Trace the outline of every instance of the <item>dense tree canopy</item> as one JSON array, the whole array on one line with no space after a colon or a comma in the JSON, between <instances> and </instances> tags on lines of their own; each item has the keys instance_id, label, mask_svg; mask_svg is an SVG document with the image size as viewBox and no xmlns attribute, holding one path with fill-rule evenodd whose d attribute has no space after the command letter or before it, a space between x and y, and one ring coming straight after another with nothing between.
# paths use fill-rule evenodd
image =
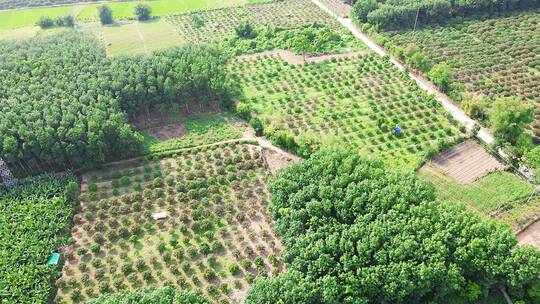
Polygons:
<instances>
[{"instance_id":1,"label":"dense tree canopy","mask_svg":"<svg viewBox=\"0 0 540 304\"><path fill-rule=\"evenodd\" d=\"M184 104L191 99L205 104L209 99L224 101L232 94L233 87L225 71L225 58L215 49L205 46L191 46L160 52L148 57L139 56L114 59L107 58L104 50L95 39L73 31L61 35L35 38L24 41L4 43L0 46L0 143L0 153L13 170L21 174L45 170L71 168L91 165L131 155L138 151L142 142L142 137L131 128L127 118L160 103L170 104L174 102Z\"/></svg>"},{"instance_id":2,"label":"dense tree canopy","mask_svg":"<svg viewBox=\"0 0 540 304\"><path fill-rule=\"evenodd\" d=\"M283 256L288 271L276 278L259 280L250 291L246 303L421 303L440 300L449 296L460 296L463 291L480 288L483 292L500 285L518 291L540 274L540 253L531 247L518 247L516 239L510 230L491 221L480 219L461 206L451 206L434 203L434 189L411 174L407 175L390 172L380 163L363 159L352 151L320 152L310 158L279 173L269 186L272 198L271 212L277 221L277 228L286 248Z\"/></svg>"},{"instance_id":3,"label":"dense tree canopy","mask_svg":"<svg viewBox=\"0 0 540 304\"><path fill-rule=\"evenodd\" d=\"M353 13L354 17L361 22L366 22L379 25L385 28L392 28L413 27L417 20L419 24L424 24L444 21L451 17L464 16L487 13L491 14L502 13L518 9L536 7L540 6L540 1L536 0L507 0L505 1L493 0L469 1L433 0L357 0L354 6Z\"/></svg>"}]
</instances>

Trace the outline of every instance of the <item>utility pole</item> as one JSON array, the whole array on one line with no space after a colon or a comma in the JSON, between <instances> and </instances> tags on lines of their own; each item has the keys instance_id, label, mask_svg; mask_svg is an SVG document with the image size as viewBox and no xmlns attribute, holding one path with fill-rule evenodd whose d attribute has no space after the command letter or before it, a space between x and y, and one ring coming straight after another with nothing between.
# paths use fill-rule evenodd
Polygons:
<instances>
[{"instance_id":1,"label":"utility pole","mask_svg":"<svg viewBox=\"0 0 540 304\"><path fill-rule=\"evenodd\" d=\"M414 25L413 32L416 30L418 18L419 16L420 7L418 7L417 10L415 21Z\"/></svg>"},{"instance_id":2,"label":"utility pole","mask_svg":"<svg viewBox=\"0 0 540 304\"><path fill-rule=\"evenodd\" d=\"M3 182L5 187L9 190L13 190L18 185L18 181L13 175L7 165L4 161L0 156L0 176Z\"/></svg>"}]
</instances>

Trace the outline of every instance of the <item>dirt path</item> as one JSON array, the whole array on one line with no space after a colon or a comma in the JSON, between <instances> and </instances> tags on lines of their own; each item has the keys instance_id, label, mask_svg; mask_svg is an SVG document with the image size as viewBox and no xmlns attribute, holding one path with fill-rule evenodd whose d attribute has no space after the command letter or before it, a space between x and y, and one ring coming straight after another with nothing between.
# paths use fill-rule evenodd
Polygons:
<instances>
[{"instance_id":1,"label":"dirt path","mask_svg":"<svg viewBox=\"0 0 540 304\"><path fill-rule=\"evenodd\" d=\"M476 123L477 122L469 117L444 94L438 91L429 81L422 77L411 72L409 72L409 76L418 84L420 88L431 94L434 94L437 100L441 102L444 108L451 113L453 117L466 127L470 132ZM359 30L349 18L341 18L318 0L312 0L316 5L329 14L337 19L341 24L352 32L354 36L360 39L371 49L376 53L382 56L389 56L391 61L398 69L402 71L405 69L403 65L394 58L387 51L380 47L366 35ZM479 138L488 144L494 143L494 137L487 128L481 128L478 134Z\"/></svg>"},{"instance_id":2,"label":"dirt path","mask_svg":"<svg viewBox=\"0 0 540 304\"><path fill-rule=\"evenodd\" d=\"M149 55L149 53L145 39L143 35L140 30L139 23L140 22L135 22L136 27L138 35L143 44L145 54L148 55Z\"/></svg>"},{"instance_id":3,"label":"dirt path","mask_svg":"<svg viewBox=\"0 0 540 304\"><path fill-rule=\"evenodd\" d=\"M522 245L527 244L534 246L536 248L540 248L540 221L536 221L536 222L530 225L522 231L517 235L518 241L518 243Z\"/></svg>"}]
</instances>

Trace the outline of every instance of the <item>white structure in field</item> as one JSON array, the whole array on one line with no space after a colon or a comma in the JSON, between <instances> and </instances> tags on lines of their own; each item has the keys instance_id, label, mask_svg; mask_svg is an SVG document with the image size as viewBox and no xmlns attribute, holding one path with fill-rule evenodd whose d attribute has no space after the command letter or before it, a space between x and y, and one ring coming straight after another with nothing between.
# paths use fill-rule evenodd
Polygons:
<instances>
[{"instance_id":1,"label":"white structure in field","mask_svg":"<svg viewBox=\"0 0 540 304\"><path fill-rule=\"evenodd\" d=\"M10 190L14 189L17 185L18 183L17 179L13 176L10 170L7 165L1 157L0 158L0 177L3 182L5 187L9 190Z\"/></svg>"}]
</instances>

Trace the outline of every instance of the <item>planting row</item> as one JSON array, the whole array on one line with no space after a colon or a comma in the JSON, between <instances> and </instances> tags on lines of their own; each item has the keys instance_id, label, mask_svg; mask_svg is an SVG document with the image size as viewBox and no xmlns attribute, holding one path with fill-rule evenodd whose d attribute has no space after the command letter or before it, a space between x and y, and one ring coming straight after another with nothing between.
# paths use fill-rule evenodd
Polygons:
<instances>
[{"instance_id":1,"label":"planting row","mask_svg":"<svg viewBox=\"0 0 540 304\"><path fill-rule=\"evenodd\" d=\"M322 144L330 145L334 142L353 145L366 155L381 157L390 162L412 168L441 141L453 140L460 136L459 130L444 111L438 102L426 95L403 73L397 70L388 60L373 54L351 58L334 59L321 63L301 65L291 65L276 57L261 57L255 60L236 61L230 65L231 72L244 89L244 97L237 110L245 116L256 115L251 123L257 128L264 129L264 133L279 144L298 150L299 154L308 154Z\"/></svg>"},{"instance_id":2,"label":"planting row","mask_svg":"<svg viewBox=\"0 0 540 304\"><path fill-rule=\"evenodd\" d=\"M59 289L57 297L59 302L77 303L104 293L110 293L150 286L170 285L183 289L193 289L205 294L214 302L231 303L242 301L244 293L257 276L267 276L278 273L282 268L279 258L281 242L274 236L267 208L268 198L265 185L266 171L258 147L246 144L229 143L199 149L182 151L172 158L133 162L126 166L109 168L86 176L81 197L81 212L75 216L76 227L72 231L74 243L64 250L66 261L62 277L57 283ZM166 218L156 219L155 215L160 214Z\"/></svg>"}]
</instances>

